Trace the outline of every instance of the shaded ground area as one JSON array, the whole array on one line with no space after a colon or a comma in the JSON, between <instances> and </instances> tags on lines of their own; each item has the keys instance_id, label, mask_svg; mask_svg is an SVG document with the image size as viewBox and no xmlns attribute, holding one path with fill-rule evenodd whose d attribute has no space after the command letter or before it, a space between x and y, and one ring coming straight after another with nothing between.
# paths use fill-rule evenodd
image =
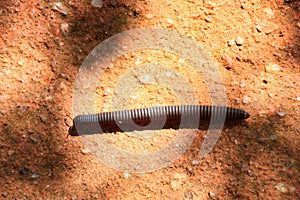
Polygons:
<instances>
[{"instance_id":1,"label":"shaded ground area","mask_svg":"<svg viewBox=\"0 0 300 200\"><path fill-rule=\"evenodd\" d=\"M259 0L241 1L173 1L125 0L121 1L105 0L102 8L93 7L90 0L78 1L74 0L50 1L29 0L25 1L11 1L1 0L0 7L0 153L0 194L2 199L42 199L46 196L50 199L242 199L300 199L300 163L299 159L300 137L300 15L300 2L278 0L270 2ZM207 158L199 158L198 154L207 132L199 129L191 145L183 155L169 166L149 173L139 174L119 172L103 164L83 146L80 137L67 137L69 128L72 124L72 95L77 72L88 53L102 41L120 32L141 27L155 27L174 30L198 42L212 57L216 62L226 90L226 105L241 108L250 112L251 118L237 126L224 128L218 142ZM112 94L123 74L141 64L154 63L161 63L182 74L194 90L200 104L209 104L210 100L204 80L188 63L184 62L176 55L172 55L168 52L135 51L120 57L111 68L107 69L99 83L95 100L96 110L101 111L112 110ZM174 138L177 132L173 130L165 130L145 141L126 133L120 133L106 136L109 142L119 148L134 152L153 151L163 147ZM146 81L142 81L141 86L132 96L128 107L135 108L157 105L173 105L179 102L175 95L165 87L148 85Z\"/></svg>"}]
</instances>

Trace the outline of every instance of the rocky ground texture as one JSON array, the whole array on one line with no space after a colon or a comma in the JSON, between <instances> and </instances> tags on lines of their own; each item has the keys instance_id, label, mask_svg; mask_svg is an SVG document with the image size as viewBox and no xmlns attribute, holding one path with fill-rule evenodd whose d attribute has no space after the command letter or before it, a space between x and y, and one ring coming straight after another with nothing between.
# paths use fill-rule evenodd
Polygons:
<instances>
[{"instance_id":1,"label":"rocky ground texture","mask_svg":"<svg viewBox=\"0 0 300 200\"><path fill-rule=\"evenodd\" d=\"M26 0L0 0L0 7L0 193L1 199L104 199L300 199L300 193L300 128L300 1L294 0L235 0L229 1L183 0L106 0L102 2L98 0ZM83 144L80 137L67 136L69 127L72 126L72 96L77 73L83 61L92 49L106 39L123 31L143 27L154 27L176 31L197 42L209 53L217 65L225 88L227 105L244 109L250 113L251 117L239 125L222 129L222 135L207 158L199 158L198 154L207 132L200 129L187 151L170 165L152 172L139 174L124 172L113 169L99 161ZM111 110L112 94L120 78L127 70L144 63L158 62L171 67L182 75L194 89L199 103L211 103L202 77L197 75L189 65L168 52L150 52L146 50L132 52L119 58L110 69L106 70L97 88L95 103L98 112ZM171 130L165 130L147 140L132 137L127 133L119 133L105 136L111 144L129 151L138 152L146 150L153 151L161 148L177 134ZM141 88L132 94L129 107L135 108L154 105L171 105L179 103L173 93L165 87L149 85L147 77L140 80Z\"/></svg>"}]
</instances>

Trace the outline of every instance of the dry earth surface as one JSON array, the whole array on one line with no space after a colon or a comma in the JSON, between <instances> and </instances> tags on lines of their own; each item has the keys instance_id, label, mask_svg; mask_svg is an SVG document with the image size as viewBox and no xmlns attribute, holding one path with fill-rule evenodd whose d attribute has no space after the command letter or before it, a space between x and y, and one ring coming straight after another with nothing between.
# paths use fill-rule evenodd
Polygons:
<instances>
[{"instance_id":1,"label":"dry earth surface","mask_svg":"<svg viewBox=\"0 0 300 200\"><path fill-rule=\"evenodd\" d=\"M62 0L58 1L44 0L0 0L0 7L0 165L0 199L221 199L300 199L300 128L300 1L294 0L234 0L226 1L186 0L104 0L101 8L93 6L90 0ZM69 127L72 126L72 96L77 73L82 63L91 50L106 39L123 31L143 27L154 27L176 31L197 42L209 53L217 65L226 91L226 105L244 109L252 115L244 122L236 126L224 128L218 142L206 158L199 158L198 154L207 132L199 129L191 145L183 155L169 166L147 173L129 173L113 169L99 161L82 143L81 137L67 136ZM98 111L112 111L112 93L124 74L142 64L161 63L180 73L193 88L199 104L210 104L210 99L203 76L178 56L168 52L144 50L131 52L119 58L103 75L98 85L95 102ZM127 133L106 134L109 142L124 150L134 152L153 151L164 147L177 134L176 130L163 130L154 136L143 139ZM131 96L128 108L137 108L155 105L174 105L180 103L172 91L164 86L149 84L144 80L141 85Z\"/></svg>"}]
</instances>

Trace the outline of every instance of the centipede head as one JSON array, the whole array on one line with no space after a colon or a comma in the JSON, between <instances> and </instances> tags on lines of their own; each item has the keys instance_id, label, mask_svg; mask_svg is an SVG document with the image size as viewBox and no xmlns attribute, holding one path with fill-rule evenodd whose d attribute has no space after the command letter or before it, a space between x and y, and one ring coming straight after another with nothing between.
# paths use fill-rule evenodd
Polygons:
<instances>
[{"instance_id":1,"label":"centipede head","mask_svg":"<svg viewBox=\"0 0 300 200\"><path fill-rule=\"evenodd\" d=\"M74 125L70 127L68 131L68 135L67 138L69 135L74 136L79 136L75 126Z\"/></svg>"}]
</instances>

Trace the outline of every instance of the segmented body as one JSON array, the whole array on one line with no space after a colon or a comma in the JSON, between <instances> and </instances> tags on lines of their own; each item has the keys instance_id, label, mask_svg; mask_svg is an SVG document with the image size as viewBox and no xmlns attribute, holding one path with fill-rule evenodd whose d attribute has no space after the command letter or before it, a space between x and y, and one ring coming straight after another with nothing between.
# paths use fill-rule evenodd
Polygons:
<instances>
[{"instance_id":1,"label":"segmented body","mask_svg":"<svg viewBox=\"0 0 300 200\"><path fill-rule=\"evenodd\" d=\"M74 118L73 122L76 128L85 127L85 128L94 127L93 130L97 126L104 128L108 126L112 127L117 126L117 123L128 124L133 122L137 124L146 124L152 121L166 120L167 121L176 121L176 123L180 123L180 119L183 117L190 118L199 118L199 120L207 121L211 120L212 117L216 119L218 118L222 118L226 120L240 120L248 118L250 115L246 112L240 109L235 108L218 106L198 105L177 105L175 106L169 106L153 107L137 109L129 110L124 110L87 115L80 115Z\"/></svg>"}]
</instances>

